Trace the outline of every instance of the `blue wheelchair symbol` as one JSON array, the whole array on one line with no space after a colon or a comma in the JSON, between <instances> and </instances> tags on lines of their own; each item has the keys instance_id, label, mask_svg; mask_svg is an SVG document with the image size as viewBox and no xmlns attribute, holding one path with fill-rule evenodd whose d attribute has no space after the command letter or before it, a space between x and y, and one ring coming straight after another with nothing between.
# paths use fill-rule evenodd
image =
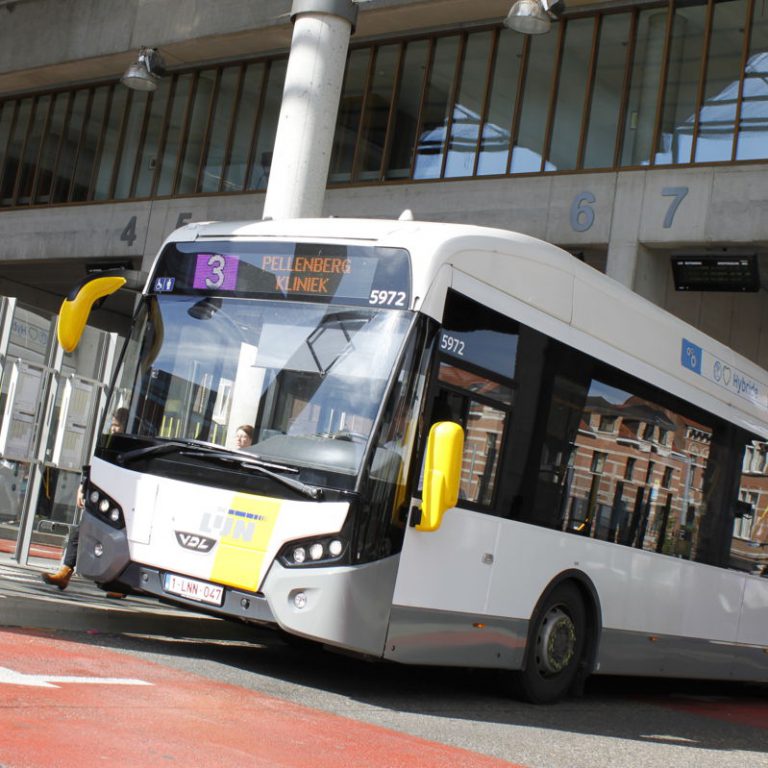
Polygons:
<instances>
[{"instance_id":1,"label":"blue wheelchair symbol","mask_svg":"<svg viewBox=\"0 0 768 768\"><path fill-rule=\"evenodd\" d=\"M702 350L699 346L683 338L682 346L681 362L682 366L700 375L701 374Z\"/></svg>"}]
</instances>

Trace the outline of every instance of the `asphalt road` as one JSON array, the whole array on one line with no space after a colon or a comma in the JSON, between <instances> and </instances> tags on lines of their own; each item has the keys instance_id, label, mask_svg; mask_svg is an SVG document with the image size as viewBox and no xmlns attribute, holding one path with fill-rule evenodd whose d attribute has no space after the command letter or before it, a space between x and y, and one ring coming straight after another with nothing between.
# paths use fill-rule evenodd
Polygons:
<instances>
[{"instance_id":1,"label":"asphalt road","mask_svg":"<svg viewBox=\"0 0 768 768\"><path fill-rule=\"evenodd\" d=\"M593 677L581 698L542 708L510 699L505 678L497 672L400 666L362 661L303 645L289 645L275 634L187 613L138 597L113 602L89 584L76 579L64 594L41 583L38 571L0 564L0 625L13 641L25 640L31 628L81 654L127 653L133 662L159 665L176 679L204 681L212 689L239 690L241 699L268 696L290 727L297 706L344 719L350 732L361 724L389 730L391 747L382 747L376 740L377 759L390 748L395 756L403 734L418 738L417 744L457 748L481 756L531 768L688 768L768 768L768 687L702 682ZM430 753L440 766L469 765L461 752ZM326 753L303 750L299 764L309 766L332 765ZM335 733L330 725L316 725L318 739ZM2 757L3 731L0 727L0 767L17 768ZM379 739L379 730L357 740ZM0 703L9 689L0 682ZM296 731L306 738L305 723ZM371 758L357 764L374 765ZM422 765L430 764L422 752Z\"/></svg>"}]
</instances>

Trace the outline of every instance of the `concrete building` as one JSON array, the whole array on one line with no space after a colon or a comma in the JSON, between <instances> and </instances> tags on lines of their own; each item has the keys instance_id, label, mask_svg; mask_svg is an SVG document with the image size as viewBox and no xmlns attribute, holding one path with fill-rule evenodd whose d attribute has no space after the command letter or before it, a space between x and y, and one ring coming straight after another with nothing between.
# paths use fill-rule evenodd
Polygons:
<instances>
[{"instance_id":1,"label":"concrete building","mask_svg":"<svg viewBox=\"0 0 768 768\"><path fill-rule=\"evenodd\" d=\"M474 223L518 230L553 242L768 368L768 84L768 8L756 0L568 0L545 34L524 35L502 25L512 0L359 0L334 138L323 215L393 217L410 208L418 219ZM291 0L0 0L0 265L2 385L0 444L8 508L0 507L0 524L20 560L45 551L70 521L78 467L88 456L109 370L131 307L129 299L114 299L94 315L88 344L74 355L63 355L50 343L52 323L63 294L89 271L119 264L146 269L166 234L188 220L261 218L292 32ZM167 68L154 91L133 91L119 81L142 47L157 48Z\"/></svg>"}]
</instances>

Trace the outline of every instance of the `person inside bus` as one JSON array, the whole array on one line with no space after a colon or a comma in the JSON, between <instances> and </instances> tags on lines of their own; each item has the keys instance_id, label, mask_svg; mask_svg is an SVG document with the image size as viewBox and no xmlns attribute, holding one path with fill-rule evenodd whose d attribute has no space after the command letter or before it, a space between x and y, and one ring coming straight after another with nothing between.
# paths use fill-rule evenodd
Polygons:
<instances>
[{"instance_id":1,"label":"person inside bus","mask_svg":"<svg viewBox=\"0 0 768 768\"><path fill-rule=\"evenodd\" d=\"M76 495L76 502L75 523L70 529L62 561L59 568L55 573L42 573L42 578L45 583L56 586L61 590L66 589L70 581L75 569L79 539L79 523L84 507L84 478L81 478ZM126 427L128 414L128 408L121 407L114 411L109 429L110 434L123 433ZM124 597L123 593L107 593L111 597Z\"/></svg>"},{"instance_id":2,"label":"person inside bus","mask_svg":"<svg viewBox=\"0 0 768 768\"><path fill-rule=\"evenodd\" d=\"M112 417L109 432L110 434L121 433L125 432L128 418L128 409L124 407L120 407L115 410Z\"/></svg>"},{"instance_id":3,"label":"person inside bus","mask_svg":"<svg viewBox=\"0 0 768 768\"><path fill-rule=\"evenodd\" d=\"M252 445L253 439L253 426L245 423L237 428L235 436L235 446L237 450L242 450Z\"/></svg>"}]
</instances>

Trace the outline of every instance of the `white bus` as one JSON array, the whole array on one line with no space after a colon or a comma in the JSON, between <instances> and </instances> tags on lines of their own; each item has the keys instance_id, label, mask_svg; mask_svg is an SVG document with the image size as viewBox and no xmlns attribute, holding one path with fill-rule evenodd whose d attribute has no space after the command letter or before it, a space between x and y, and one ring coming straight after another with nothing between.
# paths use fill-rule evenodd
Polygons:
<instances>
[{"instance_id":1,"label":"white bus","mask_svg":"<svg viewBox=\"0 0 768 768\"><path fill-rule=\"evenodd\" d=\"M552 701L577 690L590 673L768 681L768 375L757 366L552 245L512 232L467 226L403 221L329 219L188 225L166 240L146 281L117 371L105 424L121 408L125 431L102 435L89 469L77 569L106 589L131 591L316 641L329 647L401 663L512 669L521 694L535 702ZM62 305L58 335L65 349L74 349L93 301L125 285L130 276L103 274L86 280Z\"/></svg>"}]
</instances>

